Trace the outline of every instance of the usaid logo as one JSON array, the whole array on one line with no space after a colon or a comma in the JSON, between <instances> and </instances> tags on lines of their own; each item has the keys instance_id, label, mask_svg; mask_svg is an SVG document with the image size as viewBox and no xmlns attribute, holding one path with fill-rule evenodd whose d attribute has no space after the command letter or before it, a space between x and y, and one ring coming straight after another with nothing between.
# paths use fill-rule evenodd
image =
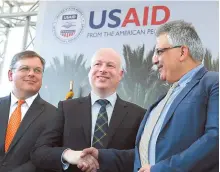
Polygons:
<instances>
[{"instance_id":1,"label":"usaid logo","mask_svg":"<svg viewBox=\"0 0 220 172\"><path fill-rule=\"evenodd\" d=\"M56 37L61 41L65 43L68 43L76 39L81 34L83 30L85 25L85 21L83 13L78 9L74 7L69 7L64 9L57 15L57 16L53 24L53 32Z\"/></svg>"}]
</instances>

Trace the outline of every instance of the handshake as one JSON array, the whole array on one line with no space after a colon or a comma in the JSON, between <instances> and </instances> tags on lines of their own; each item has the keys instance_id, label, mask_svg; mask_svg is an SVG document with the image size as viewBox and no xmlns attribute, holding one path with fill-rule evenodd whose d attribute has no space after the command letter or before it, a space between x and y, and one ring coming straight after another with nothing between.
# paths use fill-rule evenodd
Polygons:
<instances>
[{"instance_id":1,"label":"handshake","mask_svg":"<svg viewBox=\"0 0 220 172\"><path fill-rule=\"evenodd\" d=\"M96 172L99 168L98 157L98 153L99 153L97 149L92 147L90 148L85 149L82 151L76 151L69 149L65 150L62 157L66 162L73 165L77 165L77 167L83 171L88 172Z\"/></svg>"}]
</instances>

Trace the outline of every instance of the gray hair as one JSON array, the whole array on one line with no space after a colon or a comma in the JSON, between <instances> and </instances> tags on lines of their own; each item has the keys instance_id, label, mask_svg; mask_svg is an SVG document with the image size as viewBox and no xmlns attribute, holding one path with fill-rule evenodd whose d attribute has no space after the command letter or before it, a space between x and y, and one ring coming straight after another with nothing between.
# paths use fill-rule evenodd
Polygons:
<instances>
[{"instance_id":1,"label":"gray hair","mask_svg":"<svg viewBox=\"0 0 220 172\"><path fill-rule=\"evenodd\" d=\"M10 69L13 69L15 65L18 61L22 59L29 58L38 57L40 60L43 66L43 71L45 67L45 61L40 55L33 51L27 50L28 51L23 51L18 53L14 55L11 61L10 65Z\"/></svg>"},{"instance_id":2,"label":"gray hair","mask_svg":"<svg viewBox=\"0 0 220 172\"><path fill-rule=\"evenodd\" d=\"M178 20L174 21L168 22L160 26L156 31L156 37L157 37L163 34L167 34L168 39L169 43L173 46L187 46L189 49L190 54L193 59L198 61L202 61L204 57L204 49L201 40L198 35L193 25L182 20Z\"/></svg>"}]
</instances>

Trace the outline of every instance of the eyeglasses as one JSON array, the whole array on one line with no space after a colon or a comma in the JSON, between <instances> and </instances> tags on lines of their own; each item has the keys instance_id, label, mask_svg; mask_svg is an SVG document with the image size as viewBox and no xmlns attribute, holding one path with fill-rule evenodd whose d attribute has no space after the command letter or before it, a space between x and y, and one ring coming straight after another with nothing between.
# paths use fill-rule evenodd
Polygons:
<instances>
[{"instance_id":1,"label":"eyeglasses","mask_svg":"<svg viewBox=\"0 0 220 172\"><path fill-rule=\"evenodd\" d=\"M172 46L174 47L161 48L155 49L154 55L159 56L166 51L170 49L176 48L180 48L183 46Z\"/></svg>"},{"instance_id":2,"label":"eyeglasses","mask_svg":"<svg viewBox=\"0 0 220 172\"><path fill-rule=\"evenodd\" d=\"M14 69L19 69L17 70L23 73L28 73L32 70L30 69L33 69L34 73L37 74L42 74L43 72L43 70L42 69L38 67L34 68L28 67L30 66L22 66L18 68L11 68Z\"/></svg>"}]
</instances>

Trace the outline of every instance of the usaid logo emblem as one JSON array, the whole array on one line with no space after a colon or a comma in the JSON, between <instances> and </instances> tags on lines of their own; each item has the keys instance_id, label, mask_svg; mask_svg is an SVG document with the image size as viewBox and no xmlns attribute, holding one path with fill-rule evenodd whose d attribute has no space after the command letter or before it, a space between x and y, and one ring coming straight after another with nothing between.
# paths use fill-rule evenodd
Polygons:
<instances>
[{"instance_id":1,"label":"usaid logo emblem","mask_svg":"<svg viewBox=\"0 0 220 172\"><path fill-rule=\"evenodd\" d=\"M53 24L53 31L55 36L61 41L65 43L68 43L76 39L82 32L85 25L85 20L82 12L78 9L74 7L68 7L70 8L66 8L61 11L56 18Z\"/></svg>"}]
</instances>

